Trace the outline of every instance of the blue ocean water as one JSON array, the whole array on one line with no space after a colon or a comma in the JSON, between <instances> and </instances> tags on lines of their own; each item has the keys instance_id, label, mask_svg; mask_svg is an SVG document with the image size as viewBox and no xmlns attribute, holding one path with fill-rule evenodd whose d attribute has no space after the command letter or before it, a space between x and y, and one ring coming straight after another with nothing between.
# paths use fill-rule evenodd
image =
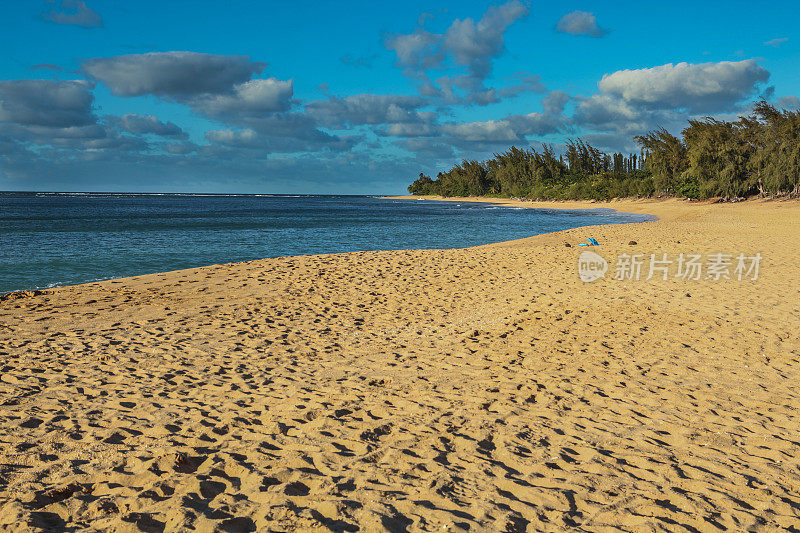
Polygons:
<instances>
[{"instance_id":1,"label":"blue ocean water","mask_svg":"<svg viewBox=\"0 0 800 533\"><path fill-rule=\"evenodd\" d=\"M505 207L483 203L465 203L383 199L365 196L213 195L62 193L0 193L0 293L17 290L51 287L193 267L271 257L367 250L450 248L473 246L588 225L644 221L648 216L619 213L609 209L564 211Z\"/></svg>"}]
</instances>

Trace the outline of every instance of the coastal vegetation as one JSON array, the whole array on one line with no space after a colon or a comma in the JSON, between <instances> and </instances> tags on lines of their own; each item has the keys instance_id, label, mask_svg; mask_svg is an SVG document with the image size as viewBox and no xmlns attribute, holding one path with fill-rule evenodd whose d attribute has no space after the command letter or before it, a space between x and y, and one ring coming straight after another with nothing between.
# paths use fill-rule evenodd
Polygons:
<instances>
[{"instance_id":1,"label":"coastal vegetation","mask_svg":"<svg viewBox=\"0 0 800 533\"><path fill-rule=\"evenodd\" d=\"M544 144L541 150L513 147L485 161L464 160L433 179L422 173L407 189L414 195L520 197L534 199L608 199L612 198L668 196L701 199L718 197L729 200L752 196L800 196L800 111L779 109L763 100L754 105L752 113L731 122L708 117L701 120L691 120L679 138L662 127L634 138L640 149L639 154L605 153L582 140L568 140L564 154L557 155L552 145Z\"/></svg>"}]
</instances>

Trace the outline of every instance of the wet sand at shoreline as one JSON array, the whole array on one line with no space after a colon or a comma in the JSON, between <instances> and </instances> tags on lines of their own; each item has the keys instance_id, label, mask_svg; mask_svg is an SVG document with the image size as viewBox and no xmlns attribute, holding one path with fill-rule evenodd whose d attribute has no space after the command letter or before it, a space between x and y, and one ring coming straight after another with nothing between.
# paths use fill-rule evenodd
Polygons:
<instances>
[{"instance_id":1,"label":"wet sand at shoreline","mask_svg":"<svg viewBox=\"0 0 800 533\"><path fill-rule=\"evenodd\" d=\"M263 530L373 531L680 530L699 531L800 529L800 298L800 203L751 201L732 205L664 201L518 203L530 207L615 209L659 216L659 221L577 229L467 249L370 252L279 258L199 268L15 295L0 300L0 530L246 531ZM758 279L683 280L673 275L645 280L650 254L676 259L681 254L762 254ZM578 278L578 255L590 249L610 262L605 278L586 284ZM614 280L614 264L620 254L643 255L642 280ZM602 246L577 248L590 235Z\"/></svg>"}]
</instances>

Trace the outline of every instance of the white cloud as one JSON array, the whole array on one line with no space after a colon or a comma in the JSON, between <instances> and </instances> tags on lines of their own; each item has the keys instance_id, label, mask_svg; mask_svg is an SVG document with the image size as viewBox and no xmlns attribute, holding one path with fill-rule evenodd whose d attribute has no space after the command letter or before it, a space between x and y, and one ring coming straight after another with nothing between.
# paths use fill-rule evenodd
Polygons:
<instances>
[{"instance_id":1,"label":"white cloud","mask_svg":"<svg viewBox=\"0 0 800 533\"><path fill-rule=\"evenodd\" d=\"M425 99L416 96L361 94L344 97L331 97L326 101L309 102L306 106L306 111L323 125L331 127L340 127L369 124L402 123L424 121L426 115L418 113L417 109L426 104Z\"/></svg>"},{"instance_id":2,"label":"white cloud","mask_svg":"<svg viewBox=\"0 0 800 533\"><path fill-rule=\"evenodd\" d=\"M398 66L420 71L439 66L444 57L441 47L442 35L431 33L422 28L417 28L413 33L405 34L387 35L384 39L385 47L395 52Z\"/></svg>"},{"instance_id":3,"label":"white cloud","mask_svg":"<svg viewBox=\"0 0 800 533\"><path fill-rule=\"evenodd\" d=\"M239 146L247 145L247 131L258 131L258 141L282 150L311 149L315 146L327 147L338 144L341 139L319 130L314 119L304 113L289 112L294 103L292 80L285 81L274 78L250 79L253 75L262 71L267 63L251 61L247 56L226 56L185 52L164 52L91 59L83 62L83 69L92 77L108 85L114 94L127 97L150 95L189 106L198 114L220 121L243 131L236 140ZM211 138L222 145L225 141L224 136L212 134Z\"/></svg>"},{"instance_id":4,"label":"white cloud","mask_svg":"<svg viewBox=\"0 0 800 533\"><path fill-rule=\"evenodd\" d=\"M498 89L486 86L486 81L491 74L494 60L504 52L505 33L510 25L528 15L529 9L518 0L512 0L504 4L490 7L478 21L468 18L454 20L443 34L432 33L420 26L411 33L387 35L384 39L385 46L396 53L396 64L404 69L404 74L419 83L419 93L424 96L438 98L444 104L471 104L484 105L497 102L504 97L514 96L522 92L541 90L541 84L528 81L511 87Z\"/></svg>"},{"instance_id":5,"label":"white cloud","mask_svg":"<svg viewBox=\"0 0 800 533\"><path fill-rule=\"evenodd\" d=\"M551 115L559 115L563 113L565 106L570 99L569 94L561 90L550 91L542 101L544 112Z\"/></svg>"},{"instance_id":6,"label":"white cloud","mask_svg":"<svg viewBox=\"0 0 800 533\"><path fill-rule=\"evenodd\" d=\"M753 59L740 61L698 64L678 63L642 69L618 71L604 76L598 84L600 92L588 97L575 97L576 107L570 122L572 126L583 130L583 137L603 149L630 150L635 148L632 138L657 127L664 127L675 133L685 126L687 118L740 112L744 104L759 92L761 85L769 79L769 73ZM772 88L767 88L763 94L769 94Z\"/></svg>"},{"instance_id":7,"label":"white cloud","mask_svg":"<svg viewBox=\"0 0 800 533\"><path fill-rule=\"evenodd\" d=\"M397 123L393 124L390 124L387 128L379 130L379 133L383 135L403 137L428 137L438 135L439 129L438 125L426 123Z\"/></svg>"},{"instance_id":8,"label":"white cloud","mask_svg":"<svg viewBox=\"0 0 800 533\"><path fill-rule=\"evenodd\" d=\"M277 153L321 152L326 151L345 151L351 149L354 145L363 140L363 136L356 135L342 136L332 135L309 126L304 122L305 118L301 115L287 114L279 118L273 117L265 123L258 123L259 128L245 128L240 130L226 129L206 131L206 139L213 144L205 149L210 153L225 154L218 148L237 150L241 149L256 150L264 154Z\"/></svg>"},{"instance_id":9,"label":"white cloud","mask_svg":"<svg viewBox=\"0 0 800 533\"><path fill-rule=\"evenodd\" d=\"M447 123L440 126L439 131L446 136L450 136L463 141L491 143L505 142L509 143L518 142L526 142L528 135L542 136L557 132L561 126L563 121L559 117L542 113L532 113L523 115L511 115L502 119L459 123Z\"/></svg>"},{"instance_id":10,"label":"white cloud","mask_svg":"<svg viewBox=\"0 0 800 533\"><path fill-rule=\"evenodd\" d=\"M491 6L480 20L476 22L469 18L462 20L456 19L447 30L444 36L444 47L453 57L456 63L467 66L469 71L472 76L481 80L487 77L491 70L491 61L503 51L504 43L504 35L508 27L517 20L527 15L529 11L527 7L517 0L513 0L505 4L498 6Z\"/></svg>"},{"instance_id":11,"label":"white cloud","mask_svg":"<svg viewBox=\"0 0 800 533\"><path fill-rule=\"evenodd\" d=\"M163 122L153 115L142 115L130 113L120 117L117 121L120 128L125 131L136 134L153 134L165 137L175 137L186 138L187 134L178 126L171 122Z\"/></svg>"},{"instance_id":12,"label":"white cloud","mask_svg":"<svg viewBox=\"0 0 800 533\"><path fill-rule=\"evenodd\" d=\"M583 35L598 38L606 35L608 31L598 26L596 20L594 13L577 10L567 14L562 17L557 24L556 28L558 32L574 35Z\"/></svg>"},{"instance_id":13,"label":"white cloud","mask_svg":"<svg viewBox=\"0 0 800 533\"><path fill-rule=\"evenodd\" d=\"M598 85L602 93L620 98L626 102L661 109L686 109L692 112L715 112L729 109L738 102L754 93L758 85L769 80L769 72L752 59L742 61L695 64L686 63L668 64L650 68L631 70L623 70L604 75Z\"/></svg>"},{"instance_id":14,"label":"white cloud","mask_svg":"<svg viewBox=\"0 0 800 533\"><path fill-rule=\"evenodd\" d=\"M444 160L449 163L455 155L454 149L451 145L439 142L433 142L427 139L419 139L411 138L395 141L394 144L414 153L419 160Z\"/></svg>"},{"instance_id":15,"label":"white cloud","mask_svg":"<svg viewBox=\"0 0 800 533\"><path fill-rule=\"evenodd\" d=\"M0 81L0 122L9 122L24 125L32 125L56 127L80 126L94 123L96 119L92 110L93 99L92 89L94 84L81 80L64 81L42 80L13 80L11 81Z\"/></svg>"},{"instance_id":16,"label":"white cloud","mask_svg":"<svg viewBox=\"0 0 800 533\"><path fill-rule=\"evenodd\" d=\"M260 138L257 132L251 129L247 129L239 131L235 131L230 129L216 130L207 131L205 135L208 140L217 143L229 146L255 148L262 147L263 143Z\"/></svg>"},{"instance_id":17,"label":"white cloud","mask_svg":"<svg viewBox=\"0 0 800 533\"><path fill-rule=\"evenodd\" d=\"M0 136L9 136L19 143L37 145L40 149L73 150L79 156L88 151L138 151L147 149L147 142L138 137L120 134L113 126L123 124L124 119L117 117L109 117L109 124L102 123L93 110L94 97L92 91L94 84L81 80L62 81L52 80L14 80L0 82ZM163 123L152 117L155 121L150 126L160 125L164 132L180 133L180 128L170 123ZM144 126L149 120L132 114L127 121L132 128Z\"/></svg>"},{"instance_id":18,"label":"white cloud","mask_svg":"<svg viewBox=\"0 0 800 533\"><path fill-rule=\"evenodd\" d=\"M508 120L490 120L486 121L481 121L460 123L446 124L441 127L441 131L446 134L467 141L494 142L515 142L521 139Z\"/></svg>"},{"instance_id":19,"label":"white cloud","mask_svg":"<svg viewBox=\"0 0 800 533\"><path fill-rule=\"evenodd\" d=\"M214 116L219 116L231 113L241 113L256 114L268 112L285 111L291 107L293 92L293 80L284 81L273 78L266 79L255 79L240 84L234 85L230 93L197 96L188 101L189 105L202 113Z\"/></svg>"},{"instance_id":20,"label":"white cloud","mask_svg":"<svg viewBox=\"0 0 800 533\"><path fill-rule=\"evenodd\" d=\"M247 82L254 74L258 74L266 67L266 63L251 61L248 56L218 55L190 52L173 51L141 54L135 54L85 60L82 66L86 73L109 86L114 94L121 96L140 96L150 94L157 96L179 99L205 94L219 94L231 91L235 85Z\"/></svg>"},{"instance_id":21,"label":"white cloud","mask_svg":"<svg viewBox=\"0 0 800 533\"><path fill-rule=\"evenodd\" d=\"M597 94L587 98L580 99L575 111L574 118L579 124L596 126L601 125L610 125L621 121L628 122L640 120L642 114L640 110L623 99L607 94Z\"/></svg>"}]
</instances>

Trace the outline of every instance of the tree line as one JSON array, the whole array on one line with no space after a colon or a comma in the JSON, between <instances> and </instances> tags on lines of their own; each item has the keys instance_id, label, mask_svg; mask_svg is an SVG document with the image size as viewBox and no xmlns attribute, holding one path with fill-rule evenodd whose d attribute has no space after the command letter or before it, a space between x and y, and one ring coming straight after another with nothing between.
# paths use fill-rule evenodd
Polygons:
<instances>
[{"instance_id":1,"label":"tree line","mask_svg":"<svg viewBox=\"0 0 800 533\"><path fill-rule=\"evenodd\" d=\"M557 155L552 145L544 145L541 150L513 147L485 161L465 160L433 178L422 173L407 189L414 195L522 197L533 199L605 199L627 197L673 196L697 199L719 197L729 200L751 196L800 196L800 111L780 110L763 100L755 104L751 114L734 121L718 120L710 117L700 120L691 120L678 138L662 127L634 138L641 149L639 154L605 153L581 140L568 140L563 155Z\"/></svg>"}]
</instances>

